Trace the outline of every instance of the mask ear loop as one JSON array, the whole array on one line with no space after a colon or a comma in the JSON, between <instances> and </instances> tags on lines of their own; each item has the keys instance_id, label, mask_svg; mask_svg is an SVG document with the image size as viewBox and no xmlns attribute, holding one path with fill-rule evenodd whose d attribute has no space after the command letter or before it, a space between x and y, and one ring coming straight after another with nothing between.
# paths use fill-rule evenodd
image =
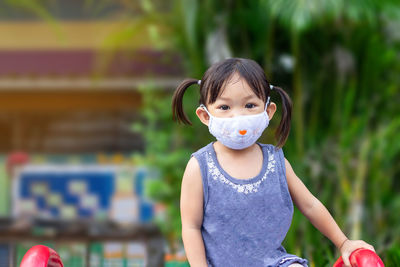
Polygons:
<instances>
[{"instance_id":1,"label":"mask ear loop","mask_svg":"<svg viewBox=\"0 0 400 267\"><path fill-rule=\"evenodd\" d=\"M209 112L205 106L206 105L200 104L200 107L204 109L210 117L211 116L212 116Z\"/></svg>"},{"instance_id":2,"label":"mask ear loop","mask_svg":"<svg viewBox=\"0 0 400 267\"><path fill-rule=\"evenodd\" d=\"M264 112L265 110L266 112L267 107L269 104L270 100L270 96L269 95L265 106ZM274 89L274 85L270 85L270 90L273 90Z\"/></svg>"},{"instance_id":3,"label":"mask ear loop","mask_svg":"<svg viewBox=\"0 0 400 267\"><path fill-rule=\"evenodd\" d=\"M265 106L264 110L265 112L269 104L270 100L270 96L269 95Z\"/></svg>"}]
</instances>

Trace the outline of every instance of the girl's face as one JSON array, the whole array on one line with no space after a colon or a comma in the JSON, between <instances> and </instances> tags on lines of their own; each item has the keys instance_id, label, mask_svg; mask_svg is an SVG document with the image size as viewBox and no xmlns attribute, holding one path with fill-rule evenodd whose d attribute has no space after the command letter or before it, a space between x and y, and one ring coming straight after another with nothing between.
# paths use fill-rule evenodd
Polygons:
<instances>
[{"instance_id":1,"label":"girl's face","mask_svg":"<svg viewBox=\"0 0 400 267\"><path fill-rule=\"evenodd\" d=\"M265 102L255 94L245 80L236 73L227 81L224 91L217 97L215 102L211 104L205 105L212 116L225 118L243 115L254 115L263 112L265 107ZM196 113L200 119L204 124L208 125L208 114L201 108L197 108ZM267 111L267 112L271 120L277 106L271 101Z\"/></svg>"}]
</instances>

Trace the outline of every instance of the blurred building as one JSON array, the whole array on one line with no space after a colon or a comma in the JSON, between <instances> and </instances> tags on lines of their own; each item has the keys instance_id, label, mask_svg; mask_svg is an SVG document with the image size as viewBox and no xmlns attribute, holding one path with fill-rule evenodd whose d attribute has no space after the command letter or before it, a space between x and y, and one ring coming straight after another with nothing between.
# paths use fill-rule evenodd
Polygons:
<instances>
[{"instance_id":1,"label":"blurred building","mask_svg":"<svg viewBox=\"0 0 400 267\"><path fill-rule=\"evenodd\" d=\"M143 149L142 139L131 132L130 126L137 117L137 111L142 100L137 89L141 85L150 83L160 89L174 88L182 71L178 63L179 59L176 54L151 47L150 33L153 25L143 24L139 13L135 14L139 19L121 20L119 16L126 7L119 4L110 4L97 11L85 6L86 1L74 1L55 1L56 4L44 6L51 17L46 20L46 15L37 14L20 6L9 4L0 4L0 71L0 153L7 153L13 150L22 150L30 152L49 153L126 152Z\"/></svg>"},{"instance_id":2,"label":"blurred building","mask_svg":"<svg viewBox=\"0 0 400 267\"><path fill-rule=\"evenodd\" d=\"M16 151L22 151L28 155L34 169L36 164L87 164L96 165L122 163L134 152L144 150L143 138L131 131L131 125L141 119L139 114L143 87L161 91L174 89L183 76L180 57L174 52L156 44L157 35L162 34L162 27L156 27L144 19L138 5L114 1L103 1L101 5L90 1L69 0L69 1L46 1L28 4L18 1L0 1L0 216L7 217L11 215L12 198L10 194L13 190L6 164L8 155ZM139 172L133 172L136 180L127 183L120 177L116 183L112 198L113 204L128 203L132 198L132 192L141 198L137 184L141 177ZM22 258L20 254L31 246L26 244L13 252L16 259ZM2 248L0 253L7 251ZM72 253L67 249L65 253Z\"/></svg>"}]
</instances>

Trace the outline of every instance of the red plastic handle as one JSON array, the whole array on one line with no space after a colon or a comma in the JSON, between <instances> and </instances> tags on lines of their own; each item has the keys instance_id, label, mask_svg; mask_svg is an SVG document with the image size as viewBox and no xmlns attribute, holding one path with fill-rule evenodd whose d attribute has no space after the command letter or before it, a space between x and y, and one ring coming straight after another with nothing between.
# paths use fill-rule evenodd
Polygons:
<instances>
[{"instance_id":1,"label":"red plastic handle","mask_svg":"<svg viewBox=\"0 0 400 267\"><path fill-rule=\"evenodd\" d=\"M352 252L349 258L351 265L355 267L384 267L384 264L378 255L374 252L372 250L360 248ZM344 263L342 257L340 256L333 266L334 267L343 267Z\"/></svg>"},{"instance_id":2,"label":"red plastic handle","mask_svg":"<svg viewBox=\"0 0 400 267\"><path fill-rule=\"evenodd\" d=\"M42 245L35 245L27 251L23 258L21 262L20 267L49 267L47 266L56 267L63 267L63 264L59 256L56 251L46 246Z\"/></svg>"}]
</instances>

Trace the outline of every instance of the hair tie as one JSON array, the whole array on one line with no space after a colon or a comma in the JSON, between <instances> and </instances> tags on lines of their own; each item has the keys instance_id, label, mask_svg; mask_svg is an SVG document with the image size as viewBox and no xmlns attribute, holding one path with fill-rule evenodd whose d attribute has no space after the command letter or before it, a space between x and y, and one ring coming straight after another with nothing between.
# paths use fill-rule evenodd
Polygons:
<instances>
[{"instance_id":1,"label":"hair tie","mask_svg":"<svg viewBox=\"0 0 400 267\"><path fill-rule=\"evenodd\" d=\"M201 84L201 80L198 80L197 84L198 83L199 86Z\"/></svg>"}]
</instances>

